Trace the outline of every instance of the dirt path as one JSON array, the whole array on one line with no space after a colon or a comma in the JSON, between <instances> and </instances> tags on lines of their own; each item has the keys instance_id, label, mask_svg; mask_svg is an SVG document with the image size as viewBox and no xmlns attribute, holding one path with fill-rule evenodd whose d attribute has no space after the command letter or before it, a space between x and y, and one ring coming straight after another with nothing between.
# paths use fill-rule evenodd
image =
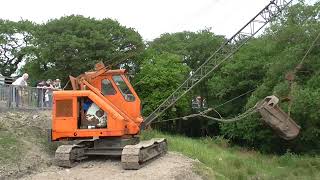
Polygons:
<instances>
[{"instance_id":1,"label":"dirt path","mask_svg":"<svg viewBox=\"0 0 320 180\"><path fill-rule=\"evenodd\" d=\"M88 180L86 179L95 180L107 179L118 180L132 179L137 180L181 180L201 180L201 177L196 174L192 171L192 167L195 161L177 153L169 152L168 154L153 161L142 168L138 170L123 170L119 160L115 160L97 159L84 162L73 168L69 169L65 169L53 166L39 173L30 175L20 179L33 180L44 180L42 179L55 180L57 179L62 180Z\"/></svg>"}]
</instances>

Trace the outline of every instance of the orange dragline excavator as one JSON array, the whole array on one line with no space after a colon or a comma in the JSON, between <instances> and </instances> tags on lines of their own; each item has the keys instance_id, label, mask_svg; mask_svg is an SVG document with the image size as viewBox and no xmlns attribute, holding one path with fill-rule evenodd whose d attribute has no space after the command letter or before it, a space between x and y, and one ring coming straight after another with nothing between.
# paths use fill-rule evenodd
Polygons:
<instances>
[{"instance_id":1,"label":"orange dragline excavator","mask_svg":"<svg viewBox=\"0 0 320 180\"><path fill-rule=\"evenodd\" d=\"M140 131L140 125L143 121L140 109L140 100L127 78L125 74L125 70L108 70L102 62L95 65L95 71L85 73L76 78L70 76L70 80L73 90L69 91L55 91L53 94L53 116L51 136L52 141L69 140L80 140L72 145L63 145L58 147L55 154L56 161L59 166L68 167L72 167L75 161L84 159L91 155L121 156L123 169L139 169L144 162L166 152L167 150L167 143L165 139L155 139L139 142L138 135Z\"/></svg>"},{"instance_id":2,"label":"orange dragline excavator","mask_svg":"<svg viewBox=\"0 0 320 180\"><path fill-rule=\"evenodd\" d=\"M213 53L199 68L192 72L190 76L153 112L146 118L141 117L140 100L126 76L125 70L111 70L105 67L103 63L96 64L94 71L86 72L76 78L70 76L70 80L73 90L53 91L52 128L49 133L52 141L68 141L72 144L58 146L55 155L56 162L59 166L68 167L72 167L76 161L85 159L89 156L94 155L121 156L122 165L124 169L138 169L148 161L167 152L167 141L163 138L156 138L146 141L139 141L139 134L145 127L149 125L182 97L203 80L211 76L214 70L218 68L221 64L231 59L232 55L234 54L262 28L282 12L292 2L284 0L273 0L265 7L253 18L233 36L222 44L220 48ZM255 106L255 110L261 114L264 122L271 126L282 138L289 140L294 138L298 135L300 127L284 112L277 106L278 100L275 96L269 96Z\"/></svg>"}]
</instances>

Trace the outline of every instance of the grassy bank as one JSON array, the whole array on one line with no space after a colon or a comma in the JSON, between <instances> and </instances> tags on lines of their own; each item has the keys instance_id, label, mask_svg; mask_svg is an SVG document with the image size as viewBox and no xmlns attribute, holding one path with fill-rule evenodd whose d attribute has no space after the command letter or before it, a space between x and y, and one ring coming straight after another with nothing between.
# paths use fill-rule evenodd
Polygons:
<instances>
[{"instance_id":1,"label":"grassy bank","mask_svg":"<svg viewBox=\"0 0 320 180\"><path fill-rule=\"evenodd\" d=\"M155 131L145 131L142 136L145 139L156 137L164 137L168 140L169 150L180 152L185 155L194 159L198 159L202 164L197 164L194 169L206 178L204 179L283 179L291 179L289 180L298 179L318 179L320 176L320 156L315 157L305 156L301 156L288 153L282 156L270 155L266 155L253 151L249 151L242 148L228 147L228 142L220 138L214 139L210 138L194 139L181 136L165 134Z\"/></svg>"}]
</instances>

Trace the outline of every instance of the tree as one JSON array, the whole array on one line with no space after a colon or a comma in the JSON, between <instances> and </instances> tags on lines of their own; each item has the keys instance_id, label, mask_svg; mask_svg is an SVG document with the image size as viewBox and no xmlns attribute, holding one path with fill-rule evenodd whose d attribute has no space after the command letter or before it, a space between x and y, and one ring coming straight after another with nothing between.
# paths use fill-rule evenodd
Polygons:
<instances>
[{"instance_id":1,"label":"tree","mask_svg":"<svg viewBox=\"0 0 320 180\"><path fill-rule=\"evenodd\" d=\"M300 62L309 47L319 32L320 26L318 14L319 12L320 4L319 2L312 6L301 3L292 6L280 20L273 24L263 36L252 42L247 47L243 48L235 57L238 63L229 63L222 68L226 78L220 80L215 92L219 89L230 89L238 90L239 93L254 87L258 87L251 96L242 97L240 105L236 102L229 105L229 108L224 109L225 114L232 116L245 110L243 107L248 108L254 106L256 102L262 99L266 96L274 94L280 98L280 105L287 113L291 105L290 115L301 127L301 132L299 136L296 140L288 142L281 139L262 123L258 115L247 118L239 122L231 124L221 124L221 133L235 142L240 142L248 146L258 148L263 151L284 153L288 150L299 152L319 152L320 144L318 140L318 136L320 129L319 112L316 110L319 106L319 91L320 87L318 81L320 65L319 63L320 51L319 44L314 47L296 74L293 88L291 88L285 78L286 74L294 70ZM290 103L286 100L290 94L292 97ZM222 94L223 100L225 95L230 93L229 90ZM226 88L227 84L231 84L231 88ZM249 78L244 80L244 73ZM248 57L248 60L242 57ZM254 65L257 69L253 69ZM219 80L215 79L215 83Z\"/></svg>"},{"instance_id":2,"label":"tree","mask_svg":"<svg viewBox=\"0 0 320 180\"><path fill-rule=\"evenodd\" d=\"M196 32L188 32L188 31L169 34L167 33L162 35L158 38L151 42L149 42L149 46L154 49L158 52L167 52L179 55L183 57L183 61L190 67L194 70L198 68L211 54L213 54L216 49L219 48L223 41L225 40L223 36L218 36L211 32L210 33L211 29L206 29Z\"/></svg>"},{"instance_id":3,"label":"tree","mask_svg":"<svg viewBox=\"0 0 320 180\"><path fill-rule=\"evenodd\" d=\"M164 34L160 37L149 43L150 48L156 49L156 52L167 52L171 53L176 54L183 57L183 62L187 64L193 71L197 69L201 64L215 52L215 50L219 48L222 43L225 39L221 36L216 35L209 31L212 29L206 29L196 32L187 32L189 31L175 33L171 34ZM207 93L208 89L207 82L206 80L202 82L197 86L193 89L192 94L195 96L199 96L206 97L207 101L209 98Z\"/></svg>"},{"instance_id":4,"label":"tree","mask_svg":"<svg viewBox=\"0 0 320 180\"><path fill-rule=\"evenodd\" d=\"M122 26L116 21L109 19L98 20L77 15L73 15L51 20L46 23L47 24L40 25L36 34L36 43L37 47L36 54L36 58L28 61L25 67L26 71L30 72L32 78L42 79L49 78L59 78L66 81L69 74L76 76L89 70L92 69L95 63L102 60L106 66L115 66L120 63L124 63L135 62L138 55L143 51L144 47L141 37L137 32L132 29Z\"/></svg>"},{"instance_id":5,"label":"tree","mask_svg":"<svg viewBox=\"0 0 320 180\"><path fill-rule=\"evenodd\" d=\"M182 62L182 57L177 55L165 52L161 53L158 53L153 49L150 48L144 52L140 72L135 76L134 87L142 100L143 111L143 115L147 116L154 110L184 81L186 75L190 70L188 66ZM178 116L184 114L189 111L189 103L188 98L183 98L173 107L174 111L169 110L161 117L164 118ZM163 127L168 127L169 122Z\"/></svg>"},{"instance_id":6,"label":"tree","mask_svg":"<svg viewBox=\"0 0 320 180\"><path fill-rule=\"evenodd\" d=\"M31 51L33 35L32 34L34 28L34 24L32 22L23 20L18 22L8 21L10 20L0 20L0 74L5 76L9 76L16 72L18 68L18 64L29 58L26 56L30 55Z\"/></svg>"},{"instance_id":7,"label":"tree","mask_svg":"<svg viewBox=\"0 0 320 180\"><path fill-rule=\"evenodd\" d=\"M289 106L291 106L290 116L301 126L301 133L297 139L289 142L281 139L270 128L263 124L258 114L246 118L236 123L219 123L201 118L190 118L188 122L184 120L181 133L194 136L204 135L197 129L208 128L209 135L221 135L240 145L257 148L263 151L283 153L288 150L296 152L319 152L320 146L319 136L320 130L319 112L320 66L319 60L320 54L319 41L315 46L297 72L293 87L290 87L285 75L297 67L305 53L318 34L320 27L319 18L320 2L313 5L307 5L302 2L292 6L260 36L251 40L234 55L229 62L221 65L207 82L207 84L198 86L192 94L199 94L207 92L207 96L210 101L209 107L215 107L247 92L249 93L216 109L224 117L233 117L251 107L268 95L277 95L280 99L280 106L284 111L289 112ZM154 50L153 55L168 53L181 56L184 62L192 69L196 68L202 63L200 59L206 59L214 49L220 45L218 42L222 42L223 38L211 34L206 31L198 33L184 32L169 34L165 34L149 43L149 48ZM161 128L177 132L178 124L168 122L161 124ZM150 96L154 91L147 91L143 88L139 90L146 92L143 96L150 101L157 98ZM167 85L163 79L150 89ZM165 118L171 118L178 115L168 111ZM211 116L219 117L217 113L212 112ZM289 104L287 100L290 94L292 98ZM189 110L180 114L190 114ZM172 77L162 77L168 80ZM174 128L167 128L168 124Z\"/></svg>"},{"instance_id":8,"label":"tree","mask_svg":"<svg viewBox=\"0 0 320 180\"><path fill-rule=\"evenodd\" d=\"M175 54L181 56L184 63L190 67L189 75L191 70L193 71L195 70L216 51L225 40L223 36L218 36L211 32L211 29L205 29L197 32L188 32L188 31L169 34L168 33L164 34L160 37L149 43L149 48L154 49L156 53L161 53L165 52ZM181 121L180 120L181 124L177 124L185 130L181 131L181 132L187 135L194 136L207 135L201 132L206 132L207 123L208 122L198 118L192 118L188 121ZM209 104L212 98L208 95L208 89L207 80L204 80L197 86L191 91L189 98L189 103L191 107L191 99L200 96L206 99ZM187 114L193 113L191 110Z\"/></svg>"}]
</instances>

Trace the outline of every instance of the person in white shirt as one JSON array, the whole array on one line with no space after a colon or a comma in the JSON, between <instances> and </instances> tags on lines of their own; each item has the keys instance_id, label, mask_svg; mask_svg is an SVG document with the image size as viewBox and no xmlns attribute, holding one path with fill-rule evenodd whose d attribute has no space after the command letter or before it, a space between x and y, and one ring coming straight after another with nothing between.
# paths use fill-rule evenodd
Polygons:
<instances>
[{"instance_id":1,"label":"person in white shirt","mask_svg":"<svg viewBox=\"0 0 320 180\"><path fill-rule=\"evenodd\" d=\"M24 73L24 74L13 82L12 85L25 87L29 84L27 84L27 80L29 76L27 73Z\"/></svg>"},{"instance_id":2,"label":"person in white shirt","mask_svg":"<svg viewBox=\"0 0 320 180\"><path fill-rule=\"evenodd\" d=\"M27 73L24 73L22 76L15 80L12 84L13 85L12 88L12 94L11 98L13 103L13 106L19 107L21 97L20 96L19 90L21 87L25 87L28 86L27 81L27 80L29 76ZM10 105L8 106L11 106L11 102Z\"/></svg>"},{"instance_id":3,"label":"person in white shirt","mask_svg":"<svg viewBox=\"0 0 320 180\"><path fill-rule=\"evenodd\" d=\"M48 79L46 82L46 84L45 89L46 87L45 96L45 106L49 108L51 108L52 104L52 100L53 92L54 88L53 83L51 79Z\"/></svg>"},{"instance_id":4,"label":"person in white shirt","mask_svg":"<svg viewBox=\"0 0 320 180\"><path fill-rule=\"evenodd\" d=\"M53 81L53 84L54 90L61 90L61 83L60 79L57 79Z\"/></svg>"}]
</instances>

